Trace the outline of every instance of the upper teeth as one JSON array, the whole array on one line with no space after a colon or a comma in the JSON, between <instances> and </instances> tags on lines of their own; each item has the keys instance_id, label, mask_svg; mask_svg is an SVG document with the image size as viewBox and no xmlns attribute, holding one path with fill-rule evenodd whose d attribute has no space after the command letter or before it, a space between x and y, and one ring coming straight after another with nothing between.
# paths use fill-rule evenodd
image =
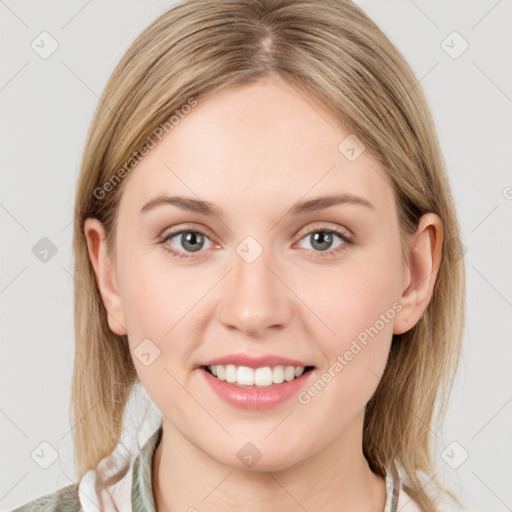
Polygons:
<instances>
[{"instance_id":1,"label":"upper teeth","mask_svg":"<svg viewBox=\"0 0 512 512\"><path fill-rule=\"evenodd\" d=\"M211 371L218 379L241 385L254 385L263 387L281 383L285 380L290 381L303 374L304 367L284 366L253 368L245 366L236 366L231 363L226 365L212 365L208 367Z\"/></svg>"}]
</instances>

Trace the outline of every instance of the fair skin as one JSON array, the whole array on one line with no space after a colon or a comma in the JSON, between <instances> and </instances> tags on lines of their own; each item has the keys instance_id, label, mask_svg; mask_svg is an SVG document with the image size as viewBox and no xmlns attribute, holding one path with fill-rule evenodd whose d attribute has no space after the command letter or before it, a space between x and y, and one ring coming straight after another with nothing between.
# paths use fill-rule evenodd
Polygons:
<instances>
[{"instance_id":1,"label":"fair skin","mask_svg":"<svg viewBox=\"0 0 512 512\"><path fill-rule=\"evenodd\" d=\"M365 152L351 162L337 148L349 133L313 99L278 80L267 79L256 84L218 92L200 99L197 106L143 159L125 180L118 215L114 262L106 256L104 231L98 219L86 219L85 230L91 259L112 331L120 335L127 334L140 381L163 416L163 438L157 449L153 467L153 491L158 512L185 511L192 507L202 511L234 510L259 511L306 510L310 512L383 511L385 500L384 479L371 471L362 451L363 408L375 391L386 364L393 335L409 331L420 318L430 300L441 256L442 226L437 214L423 215L417 231L408 241L410 253L407 262L402 258L393 190L382 168ZM209 359L235 353L255 355L277 354L303 360L314 366L306 380L309 387L343 354L361 331L372 325L397 302L402 308L308 405L300 404L296 395L267 410L245 410L221 400L205 383L199 364ZM223 208L224 218L162 205L141 213L144 204L162 194L206 200ZM374 208L352 203L336 204L325 209L292 215L288 213L295 202L344 192L366 199ZM207 234L199 251L191 251L184 235L158 243L171 231L203 229ZM335 228L356 238L349 246L335 234L330 248L322 252L311 234ZM161 353L148 367L133 355L133 350L147 337ZM250 264L235 250L247 236L253 237L264 252ZM251 469L236 454L249 441L263 456ZM165 245L189 257L177 258L164 249Z\"/></svg>"}]
</instances>

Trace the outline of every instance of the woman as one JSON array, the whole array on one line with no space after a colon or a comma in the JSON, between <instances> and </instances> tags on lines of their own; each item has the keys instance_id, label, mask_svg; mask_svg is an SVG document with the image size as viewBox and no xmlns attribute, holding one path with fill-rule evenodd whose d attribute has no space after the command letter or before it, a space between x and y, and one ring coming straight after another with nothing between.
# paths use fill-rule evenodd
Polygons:
<instances>
[{"instance_id":1,"label":"woman","mask_svg":"<svg viewBox=\"0 0 512 512\"><path fill-rule=\"evenodd\" d=\"M173 7L151 24L127 50L106 86L89 131L77 189L74 232L76 345L72 397L77 482L17 510L118 510L127 511L224 510L435 511L444 493L457 500L437 479L428 442L437 397L442 418L459 358L464 316L464 266L453 247L459 247L459 227L434 126L426 100L411 69L380 29L351 1L188 0ZM162 423L137 455L129 453L120 442L125 408L131 392L139 382L162 414Z\"/></svg>"}]
</instances>

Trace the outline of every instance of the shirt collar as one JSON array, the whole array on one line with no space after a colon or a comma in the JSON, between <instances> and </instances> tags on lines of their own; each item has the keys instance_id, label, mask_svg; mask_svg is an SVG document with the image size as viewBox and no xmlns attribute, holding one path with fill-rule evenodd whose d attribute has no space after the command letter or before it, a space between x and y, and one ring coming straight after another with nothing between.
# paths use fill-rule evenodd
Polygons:
<instances>
[{"instance_id":1,"label":"shirt collar","mask_svg":"<svg viewBox=\"0 0 512 512\"><path fill-rule=\"evenodd\" d=\"M132 512L156 512L152 487L152 468L153 457L162 435L162 424L150 437L146 442L141 451L135 460L133 468L131 497L132 503Z\"/></svg>"}]
</instances>

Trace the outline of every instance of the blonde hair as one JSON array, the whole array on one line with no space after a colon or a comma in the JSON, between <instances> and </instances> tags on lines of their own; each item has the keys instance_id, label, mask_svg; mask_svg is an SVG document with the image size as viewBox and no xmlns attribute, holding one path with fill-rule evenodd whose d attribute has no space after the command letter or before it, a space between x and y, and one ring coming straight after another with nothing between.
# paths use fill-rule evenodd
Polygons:
<instances>
[{"instance_id":1,"label":"blonde hair","mask_svg":"<svg viewBox=\"0 0 512 512\"><path fill-rule=\"evenodd\" d=\"M128 338L111 332L89 257L83 228L86 217L98 218L105 226L109 252L113 255L116 217L125 179L98 198L98 190L129 163L134 165L153 131L190 100L218 90L253 83L265 77L276 76L313 97L366 145L366 151L386 169L394 189L403 249L408 235L414 233L421 215L432 211L440 216L444 228L443 253L431 301L418 323L405 334L394 335L388 363L377 389L366 408L362 449L373 470L381 476L395 459L404 468L404 488L425 511L438 510L440 490L459 500L437 480L429 437L438 398L438 425L442 423L460 355L465 313L465 270L461 255L459 226L434 124L423 92L407 62L375 23L356 4L346 0L218 0L214 1L187 0L166 11L141 33L124 54L107 83L91 123L83 155L76 196L73 247L75 259L75 321L76 343L70 416L75 428L74 443L76 467L79 479L114 449L121 436L123 411L137 375L129 351ZM424 487L417 472L424 472L437 490L432 497Z\"/></svg>"}]
</instances>

